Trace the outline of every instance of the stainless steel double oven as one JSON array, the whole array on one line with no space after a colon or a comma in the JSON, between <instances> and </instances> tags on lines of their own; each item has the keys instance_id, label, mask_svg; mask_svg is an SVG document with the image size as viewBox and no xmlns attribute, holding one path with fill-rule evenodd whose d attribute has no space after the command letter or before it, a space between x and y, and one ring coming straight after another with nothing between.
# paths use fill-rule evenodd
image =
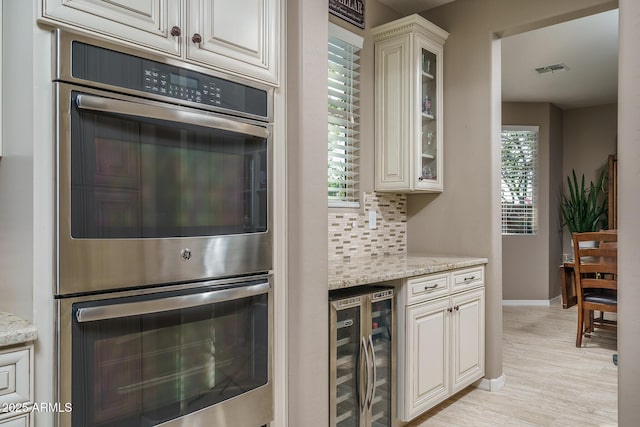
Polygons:
<instances>
[{"instance_id":1,"label":"stainless steel double oven","mask_svg":"<svg viewBox=\"0 0 640 427\"><path fill-rule=\"evenodd\" d=\"M57 314L57 381L59 402L72 403L73 411L60 414L59 426L263 426L273 418L272 365L273 311L272 301L271 164L273 90L199 67L68 32L57 31L54 83L57 107L56 210L56 286L54 292Z\"/></svg>"}]
</instances>

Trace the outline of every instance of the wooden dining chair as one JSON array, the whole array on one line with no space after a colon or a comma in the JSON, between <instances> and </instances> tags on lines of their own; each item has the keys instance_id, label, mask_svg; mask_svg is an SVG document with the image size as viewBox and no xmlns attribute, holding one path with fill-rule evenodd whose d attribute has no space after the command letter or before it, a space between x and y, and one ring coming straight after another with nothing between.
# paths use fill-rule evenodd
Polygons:
<instances>
[{"instance_id":1,"label":"wooden dining chair","mask_svg":"<svg viewBox=\"0 0 640 427\"><path fill-rule=\"evenodd\" d=\"M605 320L603 313L598 320L594 319L594 311L617 313L617 233L615 229L596 232L574 233L573 236L575 264L575 280L578 305L578 318L576 346L581 348L583 336L590 337L596 326L605 328L616 326L616 322Z\"/></svg>"}]
</instances>

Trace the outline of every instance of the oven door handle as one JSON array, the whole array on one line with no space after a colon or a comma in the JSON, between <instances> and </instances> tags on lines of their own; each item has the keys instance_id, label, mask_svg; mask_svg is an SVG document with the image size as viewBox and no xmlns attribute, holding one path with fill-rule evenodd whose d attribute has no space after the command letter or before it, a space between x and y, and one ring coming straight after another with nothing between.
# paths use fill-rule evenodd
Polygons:
<instances>
[{"instance_id":1,"label":"oven door handle","mask_svg":"<svg viewBox=\"0 0 640 427\"><path fill-rule=\"evenodd\" d=\"M166 121L176 122L246 134L265 139L269 137L269 132L267 128L220 117L203 112L195 112L173 107L169 105L160 107L156 105L95 96L86 94L78 94L76 98L76 105L81 109L155 119Z\"/></svg>"},{"instance_id":2,"label":"oven door handle","mask_svg":"<svg viewBox=\"0 0 640 427\"><path fill-rule=\"evenodd\" d=\"M270 282L266 282L253 285L210 291L202 293L183 295L136 302L79 308L75 315L78 322L88 322L170 311L175 310L240 299L260 295L269 292L270 288Z\"/></svg>"}]
</instances>

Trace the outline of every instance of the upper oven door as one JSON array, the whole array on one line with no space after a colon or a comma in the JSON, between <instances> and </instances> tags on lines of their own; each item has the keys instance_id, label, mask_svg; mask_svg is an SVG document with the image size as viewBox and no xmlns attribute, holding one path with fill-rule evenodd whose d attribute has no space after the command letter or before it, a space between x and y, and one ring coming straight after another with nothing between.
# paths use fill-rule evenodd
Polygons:
<instances>
[{"instance_id":1,"label":"upper oven door","mask_svg":"<svg viewBox=\"0 0 640 427\"><path fill-rule=\"evenodd\" d=\"M56 83L58 128L57 193L58 294L69 294L237 275L271 270L270 194L270 125L241 119L232 119L212 113L60 83Z\"/></svg>"}]
</instances>

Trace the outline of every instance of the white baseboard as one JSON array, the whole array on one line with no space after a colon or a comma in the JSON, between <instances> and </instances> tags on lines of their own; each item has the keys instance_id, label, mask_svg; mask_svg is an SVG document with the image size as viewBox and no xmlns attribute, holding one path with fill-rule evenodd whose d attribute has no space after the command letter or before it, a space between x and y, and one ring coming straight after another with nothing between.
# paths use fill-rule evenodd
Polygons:
<instances>
[{"instance_id":1,"label":"white baseboard","mask_svg":"<svg viewBox=\"0 0 640 427\"><path fill-rule=\"evenodd\" d=\"M490 379L482 378L472 385L481 390L493 392L500 391L504 386L506 381L506 377L504 373L499 377L494 379Z\"/></svg>"},{"instance_id":2,"label":"white baseboard","mask_svg":"<svg viewBox=\"0 0 640 427\"><path fill-rule=\"evenodd\" d=\"M561 302L561 296L559 295L549 300L503 300L502 303L503 306L549 306L554 305Z\"/></svg>"}]
</instances>

